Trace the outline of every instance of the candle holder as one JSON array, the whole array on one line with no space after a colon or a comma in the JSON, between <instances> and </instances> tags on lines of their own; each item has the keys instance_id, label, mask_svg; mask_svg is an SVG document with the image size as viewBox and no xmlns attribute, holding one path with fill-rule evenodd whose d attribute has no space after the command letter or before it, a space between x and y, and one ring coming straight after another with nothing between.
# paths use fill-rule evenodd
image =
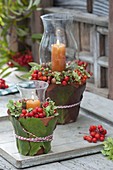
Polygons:
<instances>
[{"instance_id":1,"label":"candle holder","mask_svg":"<svg viewBox=\"0 0 113 170\"><path fill-rule=\"evenodd\" d=\"M20 82L17 84L17 87L20 93L20 95L22 99L31 99L35 100L38 99L41 101L39 102L44 102L45 98L45 93L48 86L48 83L43 81L39 81L35 80L36 81L32 81Z\"/></svg>"},{"instance_id":2,"label":"candle holder","mask_svg":"<svg viewBox=\"0 0 113 170\"><path fill-rule=\"evenodd\" d=\"M40 42L39 54L40 60L40 64L44 63L48 63L51 62L53 72L54 71L61 71L65 70L66 65L69 61L73 61L73 60L78 58L78 48L77 43L73 35L73 16L68 13L64 13L60 14L49 14L41 16L42 21L44 26L44 32L41 43Z\"/></svg>"}]
</instances>

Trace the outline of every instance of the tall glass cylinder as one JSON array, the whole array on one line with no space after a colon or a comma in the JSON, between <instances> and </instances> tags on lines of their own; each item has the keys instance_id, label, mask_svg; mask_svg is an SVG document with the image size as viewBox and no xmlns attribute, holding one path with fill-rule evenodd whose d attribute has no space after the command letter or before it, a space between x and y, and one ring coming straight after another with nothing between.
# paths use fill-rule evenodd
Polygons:
<instances>
[{"instance_id":1,"label":"tall glass cylinder","mask_svg":"<svg viewBox=\"0 0 113 170\"><path fill-rule=\"evenodd\" d=\"M73 61L73 60L78 58L78 50L77 43L73 35L73 18L69 13L65 13L59 14L55 13L53 14L48 14L41 16L42 21L44 26L44 32L41 43L40 42L39 54L40 60L40 64L44 63L48 63L51 62L52 71L61 71L65 70L66 65L69 61Z\"/></svg>"}]
</instances>

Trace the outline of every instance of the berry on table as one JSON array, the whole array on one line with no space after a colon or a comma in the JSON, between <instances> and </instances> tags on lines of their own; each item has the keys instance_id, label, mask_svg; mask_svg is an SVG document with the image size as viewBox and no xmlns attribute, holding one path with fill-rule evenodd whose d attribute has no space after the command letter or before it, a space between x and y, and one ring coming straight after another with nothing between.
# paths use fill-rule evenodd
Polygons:
<instances>
[{"instance_id":1,"label":"berry on table","mask_svg":"<svg viewBox=\"0 0 113 170\"><path fill-rule=\"evenodd\" d=\"M104 126L100 125L96 126L97 125L91 125L89 128L89 136L83 136L83 139L88 141L89 142L97 143L97 141L102 141L100 142L104 141L105 137L106 133L107 135L107 130L102 127Z\"/></svg>"}]
</instances>

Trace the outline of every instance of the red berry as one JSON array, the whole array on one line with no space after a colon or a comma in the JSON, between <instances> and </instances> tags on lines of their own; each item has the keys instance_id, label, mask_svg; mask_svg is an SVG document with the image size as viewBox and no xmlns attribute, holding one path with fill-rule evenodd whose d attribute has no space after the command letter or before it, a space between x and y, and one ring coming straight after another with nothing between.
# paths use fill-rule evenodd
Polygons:
<instances>
[{"instance_id":1,"label":"red berry","mask_svg":"<svg viewBox=\"0 0 113 170\"><path fill-rule=\"evenodd\" d=\"M97 139L96 138L92 138L92 142L96 143L97 141Z\"/></svg>"},{"instance_id":2,"label":"red berry","mask_svg":"<svg viewBox=\"0 0 113 170\"><path fill-rule=\"evenodd\" d=\"M68 77L70 76L65 76L64 80L67 82L68 82L70 78Z\"/></svg>"},{"instance_id":3,"label":"red berry","mask_svg":"<svg viewBox=\"0 0 113 170\"><path fill-rule=\"evenodd\" d=\"M39 118L43 118L45 115L42 113L40 113L38 114Z\"/></svg>"},{"instance_id":4,"label":"red berry","mask_svg":"<svg viewBox=\"0 0 113 170\"><path fill-rule=\"evenodd\" d=\"M62 86L63 84L64 86L68 84L67 83L64 79L62 82Z\"/></svg>"},{"instance_id":5,"label":"red berry","mask_svg":"<svg viewBox=\"0 0 113 170\"><path fill-rule=\"evenodd\" d=\"M24 116L27 112L27 110L26 109L22 109L22 114L24 114Z\"/></svg>"},{"instance_id":6,"label":"red berry","mask_svg":"<svg viewBox=\"0 0 113 170\"><path fill-rule=\"evenodd\" d=\"M38 108L38 112L41 113L43 113L43 108Z\"/></svg>"},{"instance_id":7,"label":"red berry","mask_svg":"<svg viewBox=\"0 0 113 170\"><path fill-rule=\"evenodd\" d=\"M98 125L98 129L103 128L102 125Z\"/></svg>"},{"instance_id":8,"label":"red berry","mask_svg":"<svg viewBox=\"0 0 113 170\"><path fill-rule=\"evenodd\" d=\"M83 136L83 139L86 140L87 140L87 137L89 136Z\"/></svg>"},{"instance_id":9,"label":"red berry","mask_svg":"<svg viewBox=\"0 0 113 170\"><path fill-rule=\"evenodd\" d=\"M97 128L97 126L93 125L91 125L89 129L89 131L95 131Z\"/></svg>"},{"instance_id":10,"label":"red berry","mask_svg":"<svg viewBox=\"0 0 113 170\"><path fill-rule=\"evenodd\" d=\"M105 130L102 128L100 128L99 131L101 133Z\"/></svg>"},{"instance_id":11,"label":"red berry","mask_svg":"<svg viewBox=\"0 0 113 170\"><path fill-rule=\"evenodd\" d=\"M34 115L33 111L29 112L29 117L33 117Z\"/></svg>"},{"instance_id":12,"label":"red berry","mask_svg":"<svg viewBox=\"0 0 113 170\"><path fill-rule=\"evenodd\" d=\"M98 139L101 141L104 141L105 138L102 136Z\"/></svg>"},{"instance_id":13,"label":"red berry","mask_svg":"<svg viewBox=\"0 0 113 170\"><path fill-rule=\"evenodd\" d=\"M103 129L103 130L102 134L105 135L107 134L107 130Z\"/></svg>"},{"instance_id":14,"label":"red berry","mask_svg":"<svg viewBox=\"0 0 113 170\"><path fill-rule=\"evenodd\" d=\"M100 137L100 135L101 134L97 133L96 132L95 137L98 141Z\"/></svg>"},{"instance_id":15,"label":"red berry","mask_svg":"<svg viewBox=\"0 0 113 170\"><path fill-rule=\"evenodd\" d=\"M86 140L89 142L92 142L92 139L89 135Z\"/></svg>"},{"instance_id":16,"label":"red berry","mask_svg":"<svg viewBox=\"0 0 113 170\"><path fill-rule=\"evenodd\" d=\"M37 114L33 117L38 118L39 118L39 115Z\"/></svg>"},{"instance_id":17,"label":"red berry","mask_svg":"<svg viewBox=\"0 0 113 170\"><path fill-rule=\"evenodd\" d=\"M90 134L92 137L95 137L96 133L95 131L91 131Z\"/></svg>"},{"instance_id":18,"label":"red berry","mask_svg":"<svg viewBox=\"0 0 113 170\"><path fill-rule=\"evenodd\" d=\"M22 112L20 115L20 117L24 117L25 116Z\"/></svg>"}]
</instances>

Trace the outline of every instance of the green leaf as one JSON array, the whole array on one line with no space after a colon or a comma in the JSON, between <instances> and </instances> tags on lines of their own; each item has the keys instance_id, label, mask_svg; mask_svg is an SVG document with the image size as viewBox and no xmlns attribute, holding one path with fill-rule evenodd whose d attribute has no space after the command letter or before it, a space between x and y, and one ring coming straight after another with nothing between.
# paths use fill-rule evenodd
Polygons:
<instances>
[{"instance_id":1,"label":"green leaf","mask_svg":"<svg viewBox=\"0 0 113 170\"><path fill-rule=\"evenodd\" d=\"M31 74L29 73L30 72L26 73L20 76L16 75L17 77L23 80L28 80Z\"/></svg>"},{"instance_id":2,"label":"green leaf","mask_svg":"<svg viewBox=\"0 0 113 170\"><path fill-rule=\"evenodd\" d=\"M35 0L33 4L33 6L38 6L40 4L40 0Z\"/></svg>"},{"instance_id":3,"label":"green leaf","mask_svg":"<svg viewBox=\"0 0 113 170\"><path fill-rule=\"evenodd\" d=\"M26 10L30 10L30 9L33 5L33 0L30 0L29 3L29 4Z\"/></svg>"},{"instance_id":4,"label":"green leaf","mask_svg":"<svg viewBox=\"0 0 113 170\"><path fill-rule=\"evenodd\" d=\"M34 40L39 40L39 42L42 38L42 34L38 34L40 33L36 34L32 34L31 38Z\"/></svg>"},{"instance_id":5,"label":"green leaf","mask_svg":"<svg viewBox=\"0 0 113 170\"><path fill-rule=\"evenodd\" d=\"M37 66L38 67L42 67L40 65L34 62L30 62L29 65L32 67Z\"/></svg>"},{"instance_id":6,"label":"green leaf","mask_svg":"<svg viewBox=\"0 0 113 170\"><path fill-rule=\"evenodd\" d=\"M107 137L107 140L103 142L103 150L101 152L102 154L108 158L108 159L113 160L113 138L109 137L108 139Z\"/></svg>"},{"instance_id":7,"label":"green leaf","mask_svg":"<svg viewBox=\"0 0 113 170\"><path fill-rule=\"evenodd\" d=\"M11 116L10 119L13 125L15 131L15 135L16 134L20 136L28 138L28 137L27 133L23 131L23 128L18 120L19 119L14 118L16 117ZM23 141L18 139L16 140L18 151L23 155L27 155L28 154L30 150L30 146L29 142L25 141Z\"/></svg>"}]
</instances>

